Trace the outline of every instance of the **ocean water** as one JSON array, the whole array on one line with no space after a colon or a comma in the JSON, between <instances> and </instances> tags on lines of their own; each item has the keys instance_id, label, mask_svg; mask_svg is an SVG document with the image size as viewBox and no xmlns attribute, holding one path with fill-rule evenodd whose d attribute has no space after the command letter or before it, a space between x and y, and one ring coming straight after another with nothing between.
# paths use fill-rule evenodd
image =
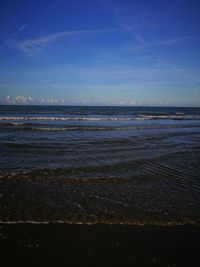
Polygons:
<instances>
[{"instance_id":1,"label":"ocean water","mask_svg":"<svg viewBox=\"0 0 200 267\"><path fill-rule=\"evenodd\" d=\"M1 211L2 221L28 220L57 221L100 222L143 223L147 222L176 223L200 223L200 108L150 107L103 107L63 106L0 106L0 194L2 202Z\"/></svg>"}]
</instances>

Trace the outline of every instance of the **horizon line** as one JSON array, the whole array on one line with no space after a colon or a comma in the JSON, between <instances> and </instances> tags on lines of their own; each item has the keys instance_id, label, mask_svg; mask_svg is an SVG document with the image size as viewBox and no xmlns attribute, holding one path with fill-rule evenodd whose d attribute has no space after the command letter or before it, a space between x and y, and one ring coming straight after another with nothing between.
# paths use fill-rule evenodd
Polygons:
<instances>
[{"instance_id":1,"label":"horizon line","mask_svg":"<svg viewBox=\"0 0 200 267\"><path fill-rule=\"evenodd\" d=\"M96 107L121 107L128 108L146 107L171 108L200 108L200 106L187 106L169 105L153 105L149 104L139 105L118 105L100 104L89 104L85 105L69 104L58 104L60 105L52 104L1 104L0 102L0 106L44 106L61 107Z\"/></svg>"}]
</instances>

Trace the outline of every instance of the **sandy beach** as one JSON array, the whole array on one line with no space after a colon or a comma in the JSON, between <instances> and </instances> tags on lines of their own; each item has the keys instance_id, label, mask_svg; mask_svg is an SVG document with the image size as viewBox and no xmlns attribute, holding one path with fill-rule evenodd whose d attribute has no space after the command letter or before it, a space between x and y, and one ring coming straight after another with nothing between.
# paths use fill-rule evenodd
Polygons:
<instances>
[{"instance_id":1,"label":"sandy beach","mask_svg":"<svg viewBox=\"0 0 200 267\"><path fill-rule=\"evenodd\" d=\"M91 225L59 224L60 223L38 224L22 223L24 224L1 224L1 260L2 266L164 266L168 267L183 266L199 266L200 227L191 225L164 227L160 226L138 226L97 224Z\"/></svg>"}]
</instances>

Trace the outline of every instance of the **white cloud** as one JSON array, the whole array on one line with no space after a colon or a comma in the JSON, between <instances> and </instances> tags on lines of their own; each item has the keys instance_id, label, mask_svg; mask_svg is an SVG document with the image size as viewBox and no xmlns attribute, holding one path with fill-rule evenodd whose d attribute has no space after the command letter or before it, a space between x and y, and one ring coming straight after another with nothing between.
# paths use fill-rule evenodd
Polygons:
<instances>
[{"instance_id":1,"label":"white cloud","mask_svg":"<svg viewBox=\"0 0 200 267\"><path fill-rule=\"evenodd\" d=\"M38 104L55 104L53 105L60 104L64 104L65 102L65 100L62 100L54 98L49 98L51 97L44 99L33 99L32 97L28 96L6 96L2 101L3 104L8 104L8 105L12 104L17 105L26 105L33 104L31 105Z\"/></svg>"},{"instance_id":2,"label":"white cloud","mask_svg":"<svg viewBox=\"0 0 200 267\"><path fill-rule=\"evenodd\" d=\"M28 96L6 96L1 102L1 104L14 105L63 105L111 105L130 106L139 105L139 102L136 101L132 99L125 99L113 101L104 101L98 100L100 101L91 100L86 98L82 99L83 98L71 100L69 99L59 99L50 97L43 99L33 99L32 97Z\"/></svg>"},{"instance_id":3,"label":"white cloud","mask_svg":"<svg viewBox=\"0 0 200 267\"><path fill-rule=\"evenodd\" d=\"M19 96L13 97L11 96L7 96L3 101L4 104L31 104L33 103L33 99L29 96Z\"/></svg>"},{"instance_id":4,"label":"white cloud","mask_svg":"<svg viewBox=\"0 0 200 267\"><path fill-rule=\"evenodd\" d=\"M164 102L160 102L154 103L150 101L149 102L145 101L140 101L133 99L123 98L116 100L93 100L88 98L70 99L63 99L51 98L51 97L43 99L33 99L32 97L28 96L14 96L16 97L11 96L7 96L7 97L1 100L0 102L1 104L12 105L68 105L93 106L97 105L114 106L150 106L154 105L159 106L165 106L169 103Z\"/></svg>"},{"instance_id":5,"label":"white cloud","mask_svg":"<svg viewBox=\"0 0 200 267\"><path fill-rule=\"evenodd\" d=\"M112 105L127 106L133 106L140 105L139 102L132 99L122 99L124 100L120 100L111 102Z\"/></svg>"}]
</instances>

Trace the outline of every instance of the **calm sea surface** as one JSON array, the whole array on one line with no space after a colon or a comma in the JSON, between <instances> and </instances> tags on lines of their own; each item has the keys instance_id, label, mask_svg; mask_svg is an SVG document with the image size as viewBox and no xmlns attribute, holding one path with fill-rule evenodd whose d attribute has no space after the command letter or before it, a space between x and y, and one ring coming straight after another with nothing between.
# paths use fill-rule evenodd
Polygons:
<instances>
[{"instance_id":1,"label":"calm sea surface","mask_svg":"<svg viewBox=\"0 0 200 267\"><path fill-rule=\"evenodd\" d=\"M200 216L200 108L128 107L114 107L36 106L0 106L0 175L2 183L1 194L5 204L2 210L3 220L19 219L30 220L38 216L44 220L69 220L73 216L78 220L88 220L95 216L96 221L114 220L131 221L144 221L144 216L150 219L155 218L170 221L186 222L190 221L199 222ZM48 196L49 188L44 188L45 182L54 186L55 191L66 196L66 200L56 200L58 205L52 208L52 212L47 215L43 210L37 215L37 208L26 216L22 211L17 218L17 213L11 211L14 204L6 205L10 194L14 194L14 202L24 203L18 193L26 190L25 182L33 181L38 190L30 193L30 198L37 194L44 205L45 201L41 195L46 192ZM54 208L58 211L60 215L55 215ZM12 180L16 186L7 182Z\"/></svg>"}]
</instances>

